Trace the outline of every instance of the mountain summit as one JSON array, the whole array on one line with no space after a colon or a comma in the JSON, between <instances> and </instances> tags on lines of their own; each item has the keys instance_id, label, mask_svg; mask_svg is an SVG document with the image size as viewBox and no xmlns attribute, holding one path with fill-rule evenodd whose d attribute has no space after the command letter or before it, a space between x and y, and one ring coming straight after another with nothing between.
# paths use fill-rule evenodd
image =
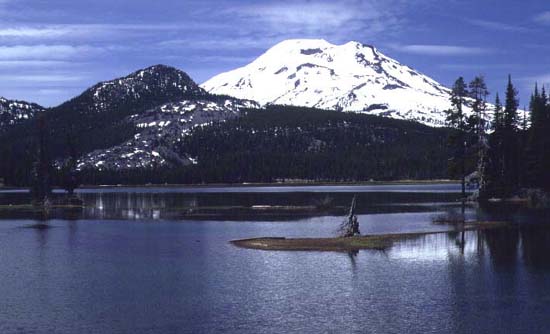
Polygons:
<instances>
[{"instance_id":1,"label":"mountain summit","mask_svg":"<svg viewBox=\"0 0 550 334\"><path fill-rule=\"evenodd\" d=\"M273 104L301 106L335 110L361 112L401 119L413 120L433 126L443 126L445 119L444 110L451 108L449 100L450 90L427 76L384 55L374 47L356 42L351 42L341 45L335 45L323 40L288 40L275 45L264 54L248 65L216 76L202 85L209 93L230 95L239 98L257 101L262 105Z\"/></svg>"},{"instance_id":2,"label":"mountain summit","mask_svg":"<svg viewBox=\"0 0 550 334\"><path fill-rule=\"evenodd\" d=\"M79 96L54 109L70 109L81 113L92 112L112 112L121 108L127 111L134 109L146 109L167 102L176 101L193 96L205 96L206 92L197 85L185 72L166 65L156 65L132 73L127 76L104 82L99 83L88 89Z\"/></svg>"}]
</instances>

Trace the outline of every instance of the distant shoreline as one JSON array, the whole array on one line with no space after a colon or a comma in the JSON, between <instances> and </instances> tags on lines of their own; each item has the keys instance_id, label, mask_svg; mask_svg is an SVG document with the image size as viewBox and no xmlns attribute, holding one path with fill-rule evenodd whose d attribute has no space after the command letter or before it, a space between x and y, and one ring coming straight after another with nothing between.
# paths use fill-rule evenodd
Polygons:
<instances>
[{"instance_id":1,"label":"distant shoreline","mask_svg":"<svg viewBox=\"0 0 550 334\"><path fill-rule=\"evenodd\" d=\"M79 188L89 189L104 188L134 188L138 187L149 188L173 188L200 187L204 188L223 187L275 187L298 186L358 186L381 185L393 185L442 184L456 184L461 182L458 180L407 180L385 181L370 181L348 182L310 182L306 181L288 182L258 183L218 183L196 184L158 184L124 185L83 185ZM15 190L19 188L11 188Z\"/></svg>"},{"instance_id":2,"label":"distant shoreline","mask_svg":"<svg viewBox=\"0 0 550 334\"><path fill-rule=\"evenodd\" d=\"M141 184L131 185L127 184L105 185L82 185L77 189L113 189L136 188L202 188L209 189L207 188L230 187L234 188L245 187L292 187L315 186L373 186L396 185L426 185L449 184L459 184L460 180L452 180L443 179L439 180L407 180L385 181L371 181L349 182L309 182L305 181L289 182L259 183L219 183L197 184ZM21 190L26 190L30 188L26 187L20 187L0 186L0 191ZM53 191L63 190L63 188L56 187Z\"/></svg>"}]
</instances>

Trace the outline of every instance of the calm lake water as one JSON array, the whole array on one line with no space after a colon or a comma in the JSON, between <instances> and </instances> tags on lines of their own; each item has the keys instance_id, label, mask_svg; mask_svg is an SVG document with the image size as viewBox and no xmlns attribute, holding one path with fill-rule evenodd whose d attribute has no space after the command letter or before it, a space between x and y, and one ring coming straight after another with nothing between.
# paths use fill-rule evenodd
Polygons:
<instances>
[{"instance_id":1,"label":"calm lake water","mask_svg":"<svg viewBox=\"0 0 550 334\"><path fill-rule=\"evenodd\" d=\"M505 207L489 210L467 207L465 214L471 220L508 220L512 225L501 229L459 233L451 227L432 223L439 217L461 214L458 185L400 185L396 186L359 186L195 188L126 188L83 190L79 193L88 208L74 212L53 212L48 223L51 228L42 230L26 228L39 222L30 214L4 214L0 219L0 333L401 333L547 333L550 326L550 216L548 212ZM361 251L356 254L321 252L274 252L240 249L229 244L229 240L262 236L333 236L343 217L326 214L277 219L251 215L196 220L184 217L180 208L198 207L274 205L315 205L323 200L337 206L349 205L353 194L357 194L360 228L364 234L429 231L446 232L398 242L387 251ZM0 204L20 204L28 201L28 194L20 191L0 192Z\"/></svg>"}]
</instances>

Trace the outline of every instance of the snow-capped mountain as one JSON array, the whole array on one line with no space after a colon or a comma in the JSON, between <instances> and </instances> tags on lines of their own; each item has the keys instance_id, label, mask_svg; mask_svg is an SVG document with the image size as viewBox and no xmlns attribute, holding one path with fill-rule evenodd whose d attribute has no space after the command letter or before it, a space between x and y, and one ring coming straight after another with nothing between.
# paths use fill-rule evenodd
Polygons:
<instances>
[{"instance_id":1,"label":"snow-capped mountain","mask_svg":"<svg viewBox=\"0 0 550 334\"><path fill-rule=\"evenodd\" d=\"M258 108L257 104L252 102L232 99L216 101L200 99L198 100L186 100L175 103L168 103L139 114L132 115L125 120L140 130L133 138L121 144L105 150L96 150L84 156L79 162L78 168L82 169L93 168L101 170L149 168L167 165L174 166L183 166L197 163L195 159L180 151L180 143L183 137L187 136L193 128L207 126L215 122L220 122L238 117L242 108Z\"/></svg>"},{"instance_id":2,"label":"snow-capped mountain","mask_svg":"<svg viewBox=\"0 0 550 334\"><path fill-rule=\"evenodd\" d=\"M352 42L342 45L334 45L324 40L287 40L276 45L250 64L232 71L215 76L200 86L211 93L228 95L243 99L254 100L263 105L270 104L291 105L344 111L361 112L401 119L413 120L432 126L443 126L445 122L445 110L450 108L450 90L427 76L384 55L373 46Z\"/></svg>"},{"instance_id":3,"label":"snow-capped mountain","mask_svg":"<svg viewBox=\"0 0 550 334\"><path fill-rule=\"evenodd\" d=\"M41 112L45 110L44 108L36 104L22 101L10 100L0 97L0 133L6 130L9 126L18 124L26 120L32 119L36 114Z\"/></svg>"}]
</instances>

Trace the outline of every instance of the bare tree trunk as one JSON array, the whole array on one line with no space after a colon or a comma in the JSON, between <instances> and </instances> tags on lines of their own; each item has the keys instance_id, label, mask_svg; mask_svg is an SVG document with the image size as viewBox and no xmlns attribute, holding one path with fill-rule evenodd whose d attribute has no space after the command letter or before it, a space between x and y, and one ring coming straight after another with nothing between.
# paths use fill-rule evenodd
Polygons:
<instances>
[{"instance_id":1,"label":"bare tree trunk","mask_svg":"<svg viewBox=\"0 0 550 334\"><path fill-rule=\"evenodd\" d=\"M351 237L356 235L360 235L359 227L359 223L356 214L355 216L356 200L356 196L354 196L351 204L349 213L347 219L341 224L340 229L340 235L343 237Z\"/></svg>"}]
</instances>

